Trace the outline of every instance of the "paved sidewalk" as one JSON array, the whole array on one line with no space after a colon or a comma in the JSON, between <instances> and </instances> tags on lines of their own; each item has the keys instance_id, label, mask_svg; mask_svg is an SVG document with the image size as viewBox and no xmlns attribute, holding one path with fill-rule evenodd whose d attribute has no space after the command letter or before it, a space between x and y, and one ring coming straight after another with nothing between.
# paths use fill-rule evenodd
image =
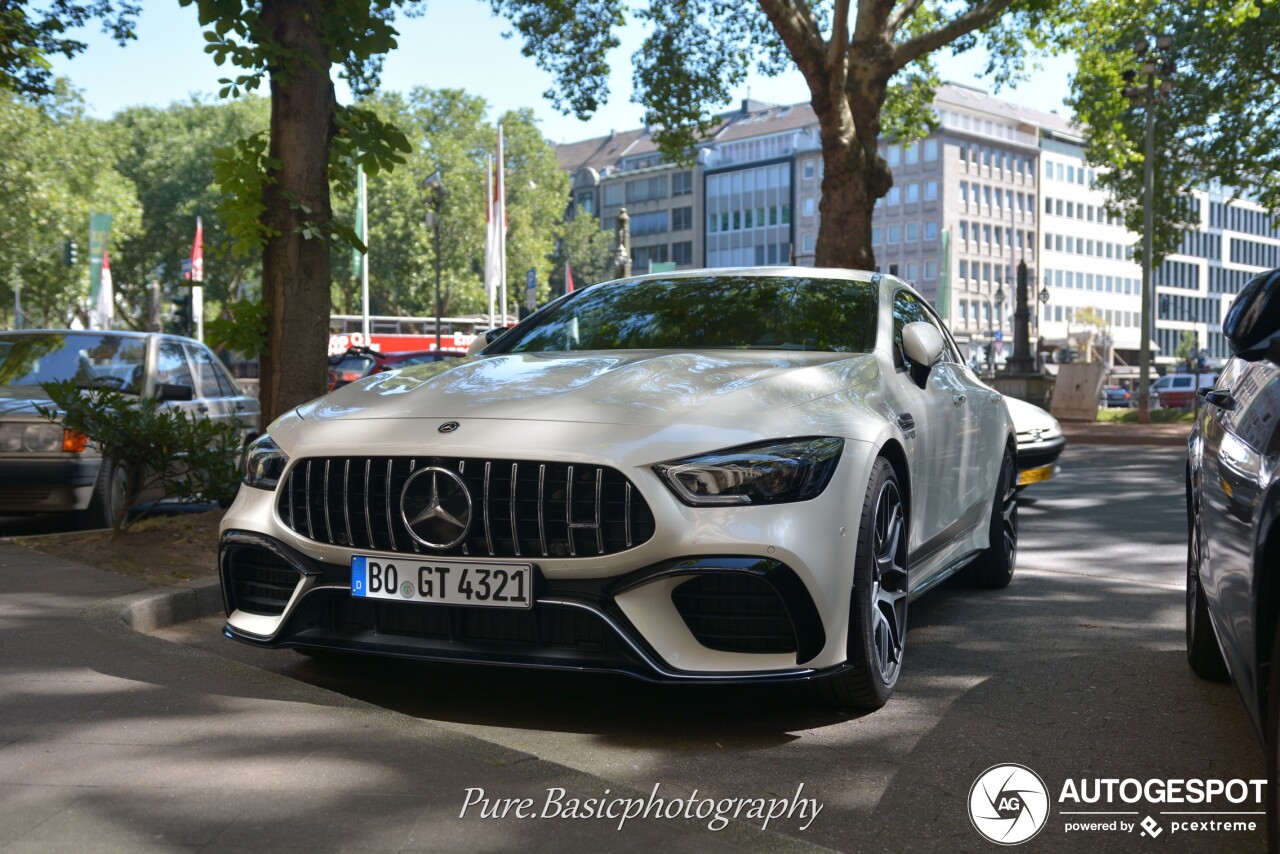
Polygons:
<instances>
[{"instance_id":1,"label":"paved sidewalk","mask_svg":"<svg viewBox=\"0 0 1280 854\"><path fill-rule=\"evenodd\" d=\"M210 654L134 632L120 615L133 606L135 621L156 624L193 615L201 596L187 588L160 598L134 581L7 544L0 544L0 796L0 851L96 851L374 850L379 851L476 850L812 850L801 841L742 823L713 834L698 820L634 819L618 832L615 820L481 820L473 807L466 820L458 818L468 787L483 787L490 797L534 798L540 809L554 786L578 798L648 796L543 759Z\"/></svg>"}]
</instances>

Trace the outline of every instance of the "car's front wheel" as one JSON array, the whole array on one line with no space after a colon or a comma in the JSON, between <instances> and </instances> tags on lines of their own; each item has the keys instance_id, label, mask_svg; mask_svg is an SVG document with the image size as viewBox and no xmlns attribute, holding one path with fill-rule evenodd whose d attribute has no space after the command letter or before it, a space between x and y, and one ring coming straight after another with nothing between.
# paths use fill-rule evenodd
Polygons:
<instances>
[{"instance_id":1,"label":"car's front wheel","mask_svg":"<svg viewBox=\"0 0 1280 854\"><path fill-rule=\"evenodd\" d=\"M847 669L820 682L819 692L827 704L842 709L877 709L884 705L892 694L900 673L905 643L908 587L907 556L907 511L895 472L887 460L880 458L875 462L864 501L856 552L847 641Z\"/></svg>"},{"instance_id":2,"label":"car's front wheel","mask_svg":"<svg viewBox=\"0 0 1280 854\"><path fill-rule=\"evenodd\" d=\"M89 506L77 514L77 527L81 529L98 529L114 527L116 517L127 500L128 494L128 475L124 466L113 460L104 457L99 467L99 471Z\"/></svg>"}]
</instances>

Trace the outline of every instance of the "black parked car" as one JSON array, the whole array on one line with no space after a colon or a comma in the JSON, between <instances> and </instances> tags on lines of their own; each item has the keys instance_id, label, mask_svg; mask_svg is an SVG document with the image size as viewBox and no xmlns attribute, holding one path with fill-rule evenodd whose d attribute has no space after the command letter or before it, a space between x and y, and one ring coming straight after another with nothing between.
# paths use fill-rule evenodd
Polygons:
<instances>
[{"instance_id":1,"label":"black parked car","mask_svg":"<svg viewBox=\"0 0 1280 854\"><path fill-rule=\"evenodd\" d=\"M1186 608L1188 658L1194 671L1205 678L1232 678L1267 755L1269 835L1272 851L1277 850L1278 776L1280 769L1280 483L1280 310L1280 269L1252 278L1230 310L1222 327L1234 355L1212 389L1200 390L1205 404L1190 436L1186 480L1189 532Z\"/></svg>"}]
</instances>

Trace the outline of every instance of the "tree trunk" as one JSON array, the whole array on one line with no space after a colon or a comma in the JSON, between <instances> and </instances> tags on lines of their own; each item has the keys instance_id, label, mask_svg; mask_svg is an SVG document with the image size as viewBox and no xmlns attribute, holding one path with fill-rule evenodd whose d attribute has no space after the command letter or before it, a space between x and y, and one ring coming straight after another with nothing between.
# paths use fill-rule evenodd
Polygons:
<instances>
[{"instance_id":1,"label":"tree trunk","mask_svg":"<svg viewBox=\"0 0 1280 854\"><path fill-rule=\"evenodd\" d=\"M824 165L820 206L820 226L815 252L815 266L875 270L875 261L871 237L872 218L876 201L887 193L892 185L892 172L879 153L880 114L886 95L888 45L860 46L854 53L858 58L846 79L843 69L837 69L826 87L813 101L820 128Z\"/></svg>"},{"instance_id":2,"label":"tree trunk","mask_svg":"<svg viewBox=\"0 0 1280 854\"><path fill-rule=\"evenodd\" d=\"M268 182L263 194L263 222L269 230L263 257L263 297L267 310L268 348L261 356L260 398L264 425L299 404L324 393L331 280L329 236L331 211L327 170L337 102L329 75L329 54L320 29L324 0L263 0L262 18L281 48L293 54L271 68L271 113Z\"/></svg>"}]
</instances>

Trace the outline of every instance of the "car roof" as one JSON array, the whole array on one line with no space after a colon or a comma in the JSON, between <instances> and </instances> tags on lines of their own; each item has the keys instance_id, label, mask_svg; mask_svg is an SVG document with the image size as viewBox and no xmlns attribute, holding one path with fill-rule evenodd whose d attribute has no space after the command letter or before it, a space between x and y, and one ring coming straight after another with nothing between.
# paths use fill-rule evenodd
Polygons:
<instances>
[{"instance_id":1,"label":"car roof","mask_svg":"<svg viewBox=\"0 0 1280 854\"><path fill-rule=\"evenodd\" d=\"M155 338L166 338L204 346L202 342L190 337L161 332L151 332L127 330L114 330L41 328L41 329L6 330L0 331L0 335L8 336L13 335L68 334L96 334L138 339Z\"/></svg>"}]
</instances>

